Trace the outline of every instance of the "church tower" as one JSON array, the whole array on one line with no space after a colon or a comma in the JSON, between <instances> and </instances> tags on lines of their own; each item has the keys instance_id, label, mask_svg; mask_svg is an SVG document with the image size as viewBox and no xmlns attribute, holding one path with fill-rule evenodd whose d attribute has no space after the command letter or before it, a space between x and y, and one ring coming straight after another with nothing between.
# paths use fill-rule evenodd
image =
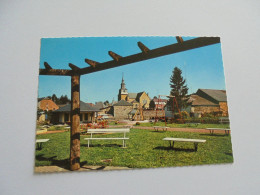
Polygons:
<instances>
[{"instance_id":1,"label":"church tower","mask_svg":"<svg viewBox=\"0 0 260 195\"><path fill-rule=\"evenodd\" d=\"M118 101L122 100L126 100L126 99L128 95L127 89L125 87L124 79L122 75L122 77L121 88L119 89L118 100Z\"/></svg>"}]
</instances>

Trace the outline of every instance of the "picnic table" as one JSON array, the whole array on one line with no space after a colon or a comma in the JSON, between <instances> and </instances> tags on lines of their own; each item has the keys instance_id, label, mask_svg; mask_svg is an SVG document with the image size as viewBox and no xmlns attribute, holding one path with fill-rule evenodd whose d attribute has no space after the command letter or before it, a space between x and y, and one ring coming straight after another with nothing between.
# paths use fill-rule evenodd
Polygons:
<instances>
[{"instance_id":1,"label":"picnic table","mask_svg":"<svg viewBox=\"0 0 260 195\"><path fill-rule=\"evenodd\" d=\"M209 130L210 134L212 134L213 135L215 130L220 131L225 131L225 134L228 135L229 135L231 130L228 128L207 128L205 129Z\"/></svg>"},{"instance_id":2,"label":"picnic table","mask_svg":"<svg viewBox=\"0 0 260 195\"><path fill-rule=\"evenodd\" d=\"M88 148L90 144L90 140L122 140L123 142L123 148L127 147L126 146L125 140L126 140L130 139L126 137L126 133L131 131L130 130L129 128L125 128L123 129L88 129L87 133L90 133L91 134L90 138L84 138L84 140L88 140ZM101 134L103 133L123 133L123 137L93 137L93 134Z\"/></svg>"},{"instance_id":3,"label":"picnic table","mask_svg":"<svg viewBox=\"0 0 260 195\"><path fill-rule=\"evenodd\" d=\"M171 146L173 150L174 146L174 143L177 142L192 142L194 143L195 151L197 151L198 145L198 143L205 143L206 141L207 140L196 139L180 138L173 138L167 137L162 140L167 141L169 141L170 145L170 148ZM172 141L172 146L171 144Z\"/></svg>"},{"instance_id":4,"label":"picnic table","mask_svg":"<svg viewBox=\"0 0 260 195\"><path fill-rule=\"evenodd\" d=\"M36 139L36 143L37 145L36 149L42 149L42 143L44 143L50 140L48 139Z\"/></svg>"},{"instance_id":5,"label":"picnic table","mask_svg":"<svg viewBox=\"0 0 260 195\"><path fill-rule=\"evenodd\" d=\"M153 126L153 127L155 131L159 131L159 129L162 129L164 131L168 131L166 130L170 127L162 126Z\"/></svg>"}]
</instances>

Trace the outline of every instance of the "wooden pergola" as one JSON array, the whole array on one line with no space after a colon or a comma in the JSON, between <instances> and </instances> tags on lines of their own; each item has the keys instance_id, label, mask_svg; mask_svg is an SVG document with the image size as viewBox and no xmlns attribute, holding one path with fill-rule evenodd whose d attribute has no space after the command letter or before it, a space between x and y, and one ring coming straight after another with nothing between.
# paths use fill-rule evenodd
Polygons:
<instances>
[{"instance_id":1,"label":"wooden pergola","mask_svg":"<svg viewBox=\"0 0 260 195\"><path fill-rule=\"evenodd\" d=\"M45 69L39 69L39 75L71 76L71 120L70 143L70 170L78 170L80 167L80 76L104 70L138 62L171 54L189 50L206 46L214 44L220 43L220 37L201 37L193 39L187 41L183 41L182 37L176 36L177 43L154 49L151 50L142 43L138 41L138 46L142 52L136 54L123 57L111 51L107 52L112 58L113 60L105 62L100 63L89 59L85 59L85 62L91 66L80 68L70 63L69 64L70 69L54 69L46 62L44 62Z\"/></svg>"}]
</instances>

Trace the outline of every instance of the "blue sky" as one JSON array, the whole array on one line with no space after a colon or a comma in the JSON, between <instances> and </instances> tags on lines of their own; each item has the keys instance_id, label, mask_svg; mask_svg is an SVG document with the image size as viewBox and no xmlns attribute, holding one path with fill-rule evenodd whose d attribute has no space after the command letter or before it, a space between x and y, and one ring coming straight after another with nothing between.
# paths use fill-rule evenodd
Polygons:
<instances>
[{"instance_id":1,"label":"blue sky","mask_svg":"<svg viewBox=\"0 0 260 195\"><path fill-rule=\"evenodd\" d=\"M89 74L80 76L80 97L82 101L94 103L98 101L107 101L117 100L118 91L122 80L122 74L124 74L124 78L128 92L139 92L144 91L148 93L151 98L160 95L168 95L170 92L170 78L173 68L177 66L183 71L183 75L186 79L188 88L190 93L196 92L198 88L207 89L225 89L225 82L221 50L221 44L213 45L186 51L119 67ZM99 62L103 62L113 60L108 54L110 50L122 56L127 56L141 52L136 42L140 41L145 44L148 48L152 49L175 43L177 42L175 37L84 37L78 38L45 38L41 39L40 68L44 68L43 64L46 60L54 69L70 69L67 63L72 63L81 68L90 66L84 62L86 58ZM59 98L62 95L66 95L70 98L70 76L47 76L39 75L39 84L38 97L50 96L55 93ZM184 41L194 37L183 37Z\"/></svg>"}]
</instances>

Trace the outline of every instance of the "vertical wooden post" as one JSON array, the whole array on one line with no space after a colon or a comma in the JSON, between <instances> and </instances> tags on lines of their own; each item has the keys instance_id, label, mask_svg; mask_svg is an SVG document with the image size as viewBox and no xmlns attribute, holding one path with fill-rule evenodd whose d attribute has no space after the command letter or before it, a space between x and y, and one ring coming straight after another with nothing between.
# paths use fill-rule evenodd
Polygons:
<instances>
[{"instance_id":1,"label":"vertical wooden post","mask_svg":"<svg viewBox=\"0 0 260 195\"><path fill-rule=\"evenodd\" d=\"M73 170L78 170L80 167L80 76L78 75L75 75L71 76L71 127L70 140L71 138L70 145L70 169Z\"/></svg>"}]
</instances>

